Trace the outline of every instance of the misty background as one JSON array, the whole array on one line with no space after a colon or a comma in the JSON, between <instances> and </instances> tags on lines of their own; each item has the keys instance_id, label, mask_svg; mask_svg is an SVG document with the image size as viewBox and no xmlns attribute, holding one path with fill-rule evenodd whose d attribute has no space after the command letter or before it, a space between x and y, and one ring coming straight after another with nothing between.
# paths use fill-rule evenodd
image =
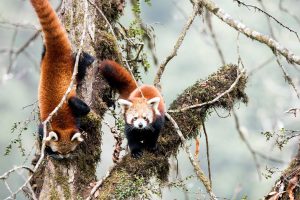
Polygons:
<instances>
[{"instance_id":1,"label":"misty background","mask_svg":"<svg viewBox=\"0 0 300 200\"><path fill-rule=\"evenodd\" d=\"M299 107L300 103L295 92L285 80L282 72L274 58L273 60L249 77L246 90L249 97L249 102L247 106L241 103L235 106L243 131L247 133L246 138L255 150L273 158L284 161L282 163L274 162L259 157L260 169L262 173L266 173L266 167L275 168L278 173L267 179L263 176L259 177L252 156L236 130L234 120L228 111L220 110L212 113L205 123L209 139L213 191L221 199L240 199L246 195L249 199L259 199L268 193L277 178L296 152L297 148L297 139L291 140L281 151L274 145L274 141L267 141L261 132L285 129L299 130L299 118L284 112L293 107ZM25 43L36 31L34 26L39 27L38 21L29 1L17 0L0 0L0 136L0 175L15 166L24 165L30 165L35 151L34 143L38 120L33 114L33 108L37 106L37 93L39 77L39 66L42 49L42 40L40 35L26 50L26 54L20 54L12 65L9 58L9 52L1 51L10 48L17 49ZM163 95L168 105L186 88L200 79L205 79L210 74L216 71L222 64L212 40L203 15L196 18L176 56L169 62L162 78L162 87ZM182 0L178 1L173 0L157 1L151 0L151 7L142 1L142 18L145 24L154 28L156 48L156 53L160 64L171 51L183 27L192 11L191 2ZM227 63L238 64L237 44L239 47L240 55L247 72L255 68L274 56L272 52L268 47L240 34L217 18L213 16L212 21L215 32ZM215 0L217 4L233 17L261 33L270 34L266 15L239 5L233 1L227 1ZM102 152L97 174L99 178L105 174L112 162L112 155L114 140L107 127L103 124ZM169 180L183 179L194 174L193 168L182 148L178 156L169 160L172 164ZM274 33L279 42L293 51L296 55L300 54L299 41L294 34L271 20ZM296 31L300 31L300 24L291 16L279 10L279 0L264 1L268 12L284 24ZM204 199L205 189L195 176L185 181L189 199ZM163 190L163 199L185 199L184 191L178 188L165 188ZM206 148L203 131L201 130L199 163L207 174ZM281 61L291 76L297 88L300 89L299 72L282 58ZM15 173L7 181L13 191L24 183L24 177ZM143 82L152 83L158 66L153 65L149 51L148 56L151 66L149 72L143 75ZM299 14L300 0L287 0L283 3L290 13ZM124 26L128 26L133 19L130 2L127 2L126 9L120 20ZM4 199L10 194L5 186L4 182L0 181L0 199ZM31 25L25 28L13 26L3 22L11 22ZM15 140L8 155L4 155L12 140ZM250 0L246 3L259 6L258 1ZM195 147L195 141L191 139L190 144L193 151ZM20 151L18 137L25 151ZM16 199L25 199L23 195L19 194ZM7 75L7 70L11 66L10 73L15 76ZM56 8L58 1L51 1ZM176 168L178 162L178 171Z\"/></svg>"}]
</instances>

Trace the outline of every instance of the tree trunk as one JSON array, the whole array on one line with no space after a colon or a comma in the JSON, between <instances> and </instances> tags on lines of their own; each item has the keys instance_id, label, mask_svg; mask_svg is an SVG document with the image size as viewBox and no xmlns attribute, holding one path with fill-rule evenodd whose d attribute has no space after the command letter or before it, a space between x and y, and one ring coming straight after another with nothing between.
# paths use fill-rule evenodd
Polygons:
<instances>
[{"instance_id":1,"label":"tree trunk","mask_svg":"<svg viewBox=\"0 0 300 200\"><path fill-rule=\"evenodd\" d=\"M88 103L93 110L88 116L83 118L81 128L87 133L85 140L78 148L76 157L70 160L57 161L47 157L44 160L42 165L32 179L31 184L36 194L39 199L80 199L85 198L89 195L92 188L91 183L96 182L96 165L100 162L101 146L101 120L111 99L110 90L106 83L101 77L98 70L98 63L96 62L89 70L84 82L77 89L80 97ZM127 155L117 164L96 194L98 199L124 199L132 197L140 197L146 194L144 189L149 182L151 177L155 177L162 181L166 181L169 170L169 164L168 160L171 155L176 155L179 150L181 142L171 123L167 122L159 140L159 151L155 154L145 152L144 156L140 159L136 160ZM171 109L177 109L189 105L197 104L211 100L218 96L221 93L227 90L236 79L240 71L237 66L231 65L227 65L222 67L219 71L213 74L205 81L197 82L192 86L188 88L171 104ZM116 41L109 31L106 23L95 7L89 4L88 31L83 50L95 56L100 61L107 58L121 62L120 52L117 51ZM247 103L247 97L244 91L246 81L246 77L242 76L235 88L229 94L224 96L218 101L205 107L172 114L174 118L179 124L180 128L187 139L194 137L210 109L220 107L230 110L235 102L239 100ZM64 0L61 8L60 17L68 33L75 52L78 47L82 32L84 0ZM96 0L95 3L99 9L101 9L113 26L123 8L124 1L120 0L108 0L104 1Z\"/></svg>"},{"instance_id":2,"label":"tree trunk","mask_svg":"<svg viewBox=\"0 0 300 200\"><path fill-rule=\"evenodd\" d=\"M89 195L91 188L90 183L96 181L96 168L97 164L100 160L101 148L101 120L107 109L106 103L101 99L107 99L110 94L108 85L102 80L98 70L98 62L94 62L93 66L88 69L87 75L83 83L77 86L78 95L91 107L92 111L87 116L82 119L81 128L86 134L84 142L77 147L76 153L76 157L70 160L56 161L46 156L38 171L34 175L31 181L32 186L36 195L40 199L76 199L85 198ZM115 41L109 32L105 20L97 13L96 9L93 5L89 4L88 13L87 32L83 47L83 51L95 56L99 60L106 58L113 59L119 61L120 56L115 47L116 45ZM77 51L83 28L84 10L84 0L63 0L59 14L60 18L68 33L75 53ZM98 0L94 2L103 12L111 23L113 24L121 13L122 4L117 0L110 0L102 1Z\"/></svg>"}]
</instances>

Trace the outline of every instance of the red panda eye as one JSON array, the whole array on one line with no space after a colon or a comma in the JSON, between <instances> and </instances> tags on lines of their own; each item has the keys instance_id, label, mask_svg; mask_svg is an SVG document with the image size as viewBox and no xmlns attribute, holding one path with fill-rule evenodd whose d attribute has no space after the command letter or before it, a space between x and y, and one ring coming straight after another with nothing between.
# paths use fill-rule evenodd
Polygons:
<instances>
[{"instance_id":1,"label":"red panda eye","mask_svg":"<svg viewBox=\"0 0 300 200\"><path fill-rule=\"evenodd\" d=\"M137 117L134 117L133 120L137 120Z\"/></svg>"},{"instance_id":2,"label":"red panda eye","mask_svg":"<svg viewBox=\"0 0 300 200\"><path fill-rule=\"evenodd\" d=\"M143 117L144 120L147 120L147 117Z\"/></svg>"}]
</instances>

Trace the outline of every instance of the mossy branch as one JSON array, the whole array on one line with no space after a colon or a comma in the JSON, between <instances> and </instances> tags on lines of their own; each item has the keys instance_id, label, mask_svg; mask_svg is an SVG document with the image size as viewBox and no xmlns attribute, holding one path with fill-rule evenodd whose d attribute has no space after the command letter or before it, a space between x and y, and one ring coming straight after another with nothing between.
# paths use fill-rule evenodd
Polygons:
<instances>
[{"instance_id":1,"label":"mossy branch","mask_svg":"<svg viewBox=\"0 0 300 200\"><path fill-rule=\"evenodd\" d=\"M300 142L298 145L298 152L296 156L292 159L288 166L282 173L280 177L275 183L271 191L264 198L264 200L273 200L271 199L285 200L296 199L296 200L300 199L299 181L300 169Z\"/></svg>"},{"instance_id":2,"label":"mossy branch","mask_svg":"<svg viewBox=\"0 0 300 200\"><path fill-rule=\"evenodd\" d=\"M166 181L169 173L169 165L168 160L171 155L176 155L181 145L181 140L171 123L167 121L159 139L159 149L155 156L153 153L144 152L143 158L136 160L127 155L123 158L121 162L114 167L111 172L109 177L104 181L98 193L99 194L98 199L109 199L118 195L119 188L123 180L129 180L133 183L128 186L136 185L136 181L142 179L144 186L148 184L151 177L156 177L162 181ZM207 80L203 81L197 81L195 84L188 88L171 104L170 109L178 109L187 106L209 101L230 88L241 72L236 65L226 65L222 67L215 73L209 76ZM240 101L247 104L247 96L244 91L247 79L244 73L234 88L226 95L219 99L218 101L201 108L202 109L196 108L183 113L172 113L172 116L179 125L179 127L186 139L189 139L195 137L199 128L211 109L216 108L222 108L228 110L232 108L235 102ZM136 192L130 192L127 194L123 194L126 198L140 195L144 192L136 189ZM123 187L124 191L127 189Z\"/></svg>"}]
</instances>

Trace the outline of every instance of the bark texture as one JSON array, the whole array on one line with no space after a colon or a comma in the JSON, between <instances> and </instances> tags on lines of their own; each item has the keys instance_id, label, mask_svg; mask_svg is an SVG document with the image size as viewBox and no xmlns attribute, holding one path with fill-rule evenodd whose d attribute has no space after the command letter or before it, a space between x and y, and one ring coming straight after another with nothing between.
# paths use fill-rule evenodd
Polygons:
<instances>
[{"instance_id":1,"label":"bark texture","mask_svg":"<svg viewBox=\"0 0 300 200\"><path fill-rule=\"evenodd\" d=\"M129 199L134 197L139 199L147 195L147 189L153 177L162 182L167 180L169 172L169 164L168 160L171 155L176 155L180 149L181 141L175 130L171 123L167 121L159 139L159 151L155 154L144 152L144 155L138 160L132 158L128 155L124 157L122 161L113 169L109 177L104 182L97 195L98 199ZM236 79L240 71L236 65L226 65L222 67L215 73L209 76L207 80L203 81L199 81L187 89L174 100L169 109L179 109L183 107L209 101L213 99L228 89ZM202 126L202 119L206 119L207 116L213 108L221 108L229 110L233 107L236 102L241 101L246 104L248 100L244 91L246 84L247 76L242 76L234 89L227 95L223 96L220 100L213 104L201 108L188 110L184 112L174 113L171 114L178 124L186 139L194 138L198 133L197 130Z\"/></svg>"},{"instance_id":2,"label":"bark texture","mask_svg":"<svg viewBox=\"0 0 300 200\"><path fill-rule=\"evenodd\" d=\"M106 103L101 99L108 99L111 92L106 82L102 80L97 68L99 63L96 61L88 70L86 78L77 88L78 95L91 107L92 111L87 116L82 119L81 129L86 133L84 142L76 149L76 155L73 159L67 160L57 161L50 158L46 157L39 169L32 179L31 184L38 199L80 199L85 198L89 195L91 188L90 183L96 181L96 168L97 164L100 160L101 148L101 120L107 109ZM87 36L84 43L83 50L94 56L100 61L105 58L112 58L117 61L120 56L115 47L115 41L109 32L105 22L101 15L97 15L95 7L90 4L88 10L89 15L87 23L88 25ZM75 52L78 47L83 28L84 10L84 0L63 0L59 14L60 18L67 31ZM102 1L98 0L94 2L104 13L112 24L117 20L122 8L118 0L110 0Z\"/></svg>"},{"instance_id":3,"label":"bark texture","mask_svg":"<svg viewBox=\"0 0 300 200\"><path fill-rule=\"evenodd\" d=\"M57 161L47 157L44 160L42 165L32 179L31 184L38 199L80 199L88 197L92 188L91 183L96 182L96 166L100 162L101 146L101 135L100 133L102 117L107 110L107 105L111 104L111 92L108 86L101 77L97 69L98 63L96 62L89 70L84 82L79 85L77 89L80 97L86 101L92 109L91 113L82 119L82 130L86 132L85 142L80 145L77 151L77 156L70 160ZM152 177L154 177L161 181L166 181L169 173L169 164L168 160L171 155L176 155L179 150L181 142L171 123L167 122L159 140L159 150L155 155L145 151L143 158L134 161L130 156L125 156L121 162L117 164L96 194L95 198L100 199L114 199L138 198L146 194L144 189L149 183ZM187 89L171 104L170 109L175 109L211 100L216 97L221 93L227 90L236 79L240 71L236 65L225 65L217 72L208 77L206 81L199 81ZM83 50L93 55L100 61L104 59L111 59L121 62L120 52L118 52L115 39L109 31L105 21L93 6L89 3L88 32L88 36L85 41ZM185 112L173 113L172 116L179 124L180 128L187 139L195 137L203 119L205 119L212 108L221 108L230 110L237 101L247 102L247 97L244 91L246 83L246 78L244 75L232 91L213 104L201 108L189 110ZM83 9L84 0L65 0L62 5L60 16L75 50L78 45L82 31ZM113 26L123 8L124 2L120 0L106 0L104 1L96 0L95 3L104 13Z\"/></svg>"},{"instance_id":4,"label":"bark texture","mask_svg":"<svg viewBox=\"0 0 300 200\"><path fill-rule=\"evenodd\" d=\"M265 196L265 200L296 200L300 199L300 190L299 186L300 180L299 182L300 172L300 145L299 143L298 151L297 155L292 159L288 166L282 173L280 177L275 183L270 193Z\"/></svg>"}]
</instances>

